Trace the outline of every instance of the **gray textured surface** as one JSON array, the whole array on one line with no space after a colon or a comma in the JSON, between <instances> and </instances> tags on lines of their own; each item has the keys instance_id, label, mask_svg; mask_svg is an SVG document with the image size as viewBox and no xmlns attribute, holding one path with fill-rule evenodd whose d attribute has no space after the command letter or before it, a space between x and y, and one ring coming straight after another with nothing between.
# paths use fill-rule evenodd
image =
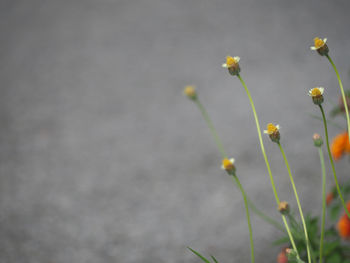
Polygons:
<instances>
[{"instance_id":1,"label":"gray textured surface","mask_svg":"<svg viewBox=\"0 0 350 263\"><path fill-rule=\"evenodd\" d=\"M0 146L0 262L94 263L99 262L144 263L153 262L200 262L184 248L189 245L205 253L212 253L222 262L247 262L249 258L249 242L241 196L224 173L218 169L220 158L206 126L195 106L181 95L185 84L196 84L202 99L229 151L237 160L238 173L248 193L258 206L278 218L265 167L258 150L256 131L246 96L237 79L231 78L220 66L227 54L240 55L242 74L251 90L262 122L277 121L282 127L283 142L290 160L304 207L318 213L320 187L318 158L310 138L314 131L322 131L320 123L310 118L306 113L318 113L306 93L309 88L318 85L326 86L326 94L336 101L338 92L336 79L327 61L309 50L314 35L327 36L333 57L341 71L346 85L349 81L346 75L350 64L349 1L314 1L180 0L106 0L24 1L4 0L0 4L0 57L1 61ZM279 250L269 244L279 234L254 216L254 235L258 262L273 262ZM284 165L276 147L265 140L281 197L294 205ZM342 162L337 165L343 179L346 174L346 164ZM338 131L331 128L331 135Z\"/></svg>"}]
</instances>

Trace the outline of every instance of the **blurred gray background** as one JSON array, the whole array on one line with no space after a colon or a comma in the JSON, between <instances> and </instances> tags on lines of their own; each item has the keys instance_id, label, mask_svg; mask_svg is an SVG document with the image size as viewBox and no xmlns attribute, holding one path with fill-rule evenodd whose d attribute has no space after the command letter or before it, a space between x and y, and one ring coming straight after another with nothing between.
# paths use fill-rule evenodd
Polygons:
<instances>
[{"instance_id":1,"label":"blurred gray background","mask_svg":"<svg viewBox=\"0 0 350 263\"><path fill-rule=\"evenodd\" d=\"M229 177L219 169L221 158L208 129L195 105L182 95L183 86L194 83L230 155L236 158L238 175L250 198L262 209L279 220L264 162L260 154L254 121L246 95L238 80L230 76L221 66L228 54L241 56L242 76L251 90L263 126L272 121L281 124L282 140L291 164L304 209L315 214L320 213L320 170L317 152L313 146L311 136L317 131L323 134L321 123L308 115L319 114L306 92L314 86L323 85L326 89L327 100L337 102L339 93L335 75L327 61L309 49L315 36L328 37L330 53L340 70L345 86L349 84L348 71L350 67L349 0L326 1L198 0L2 0L0 4L0 66L0 125L0 262L93 263L99 262L142 263L166 262L171 263L200 261L185 248L190 246L204 253L215 255L220 262L249 262L249 241L242 198ZM280 248L270 245L281 234L253 215L253 228L258 262L274 262ZM277 147L264 138L281 199L287 200L295 207L287 174ZM343 160L336 165L340 176L343 181L349 174L349 163ZM330 132L332 136L341 130L331 127ZM328 112L332 104L327 102L324 106ZM329 186L333 183L329 173Z\"/></svg>"}]
</instances>

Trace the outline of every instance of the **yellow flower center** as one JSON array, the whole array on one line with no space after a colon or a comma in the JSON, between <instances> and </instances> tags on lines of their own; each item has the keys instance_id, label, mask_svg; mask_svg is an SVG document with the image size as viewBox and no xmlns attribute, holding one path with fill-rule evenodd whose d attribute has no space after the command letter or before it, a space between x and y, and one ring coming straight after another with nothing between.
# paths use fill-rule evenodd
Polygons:
<instances>
[{"instance_id":1,"label":"yellow flower center","mask_svg":"<svg viewBox=\"0 0 350 263\"><path fill-rule=\"evenodd\" d=\"M267 130L268 134L272 134L278 131L278 128L274 125L271 123L270 122L267 126Z\"/></svg>"},{"instance_id":2,"label":"yellow flower center","mask_svg":"<svg viewBox=\"0 0 350 263\"><path fill-rule=\"evenodd\" d=\"M317 37L315 38L314 39L314 45L316 49L318 49L324 46L325 44L323 40Z\"/></svg>"},{"instance_id":3,"label":"yellow flower center","mask_svg":"<svg viewBox=\"0 0 350 263\"><path fill-rule=\"evenodd\" d=\"M225 170L229 171L234 169L234 165L233 164L229 159L225 158L224 160L223 158L222 164Z\"/></svg>"},{"instance_id":4,"label":"yellow flower center","mask_svg":"<svg viewBox=\"0 0 350 263\"><path fill-rule=\"evenodd\" d=\"M322 95L321 91L317 88L313 88L311 91L311 96L314 97L318 97Z\"/></svg>"},{"instance_id":5,"label":"yellow flower center","mask_svg":"<svg viewBox=\"0 0 350 263\"><path fill-rule=\"evenodd\" d=\"M235 58L231 57L232 56L227 56L226 61L226 63L227 67L231 67L235 65L237 63Z\"/></svg>"},{"instance_id":6,"label":"yellow flower center","mask_svg":"<svg viewBox=\"0 0 350 263\"><path fill-rule=\"evenodd\" d=\"M184 90L184 94L189 97L194 97L196 94L195 88L192 86L186 86Z\"/></svg>"}]
</instances>

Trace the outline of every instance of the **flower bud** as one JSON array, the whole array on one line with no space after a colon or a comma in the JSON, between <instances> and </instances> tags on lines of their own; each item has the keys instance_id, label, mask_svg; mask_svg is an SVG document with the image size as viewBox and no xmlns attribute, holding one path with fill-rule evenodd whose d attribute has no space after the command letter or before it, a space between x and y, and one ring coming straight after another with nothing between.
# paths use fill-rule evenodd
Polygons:
<instances>
[{"instance_id":1,"label":"flower bud","mask_svg":"<svg viewBox=\"0 0 350 263\"><path fill-rule=\"evenodd\" d=\"M240 58L236 56L236 57L227 56L226 59L226 63L222 64L222 67L227 68L230 74L234 76L239 74L240 70L239 64L238 63L240 60Z\"/></svg>"},{"instance_id":2,"label":"flower bud","mask_svg":"<svg viewBox=\"0 0 350 263\"><path fill-rule=\"evenodd\" d=\"M309 90L308 96L312 97L313 103L317 105L321 105L323 103L324 99L323 94L324 92L324 88L322 87L316 87L314 88Z\"/></svg>"},{"instance_id":3,"label":"flower bud","mask_svg":"<svg viewBox=\"0 0 350 263\"><path fill-rule=\"evenodd\" d=\"M228 174L232 175L236 175L235 174L236 169L234 164L235 160L232 158L230 159L224 158L222 161L221 169L226 170Z\"/></svg>"},{"instance_id":4,"label":"flower bud","mask_svg":"<svg viewBox=\"0 0 350 263\"><path fill-rule=\"evenodd\" d=\"M317 147L321 147L323 144L323 140L321 136L319 134L315 133L313 136L314 145Z\"/></svg>"},{"instance_id":5,"label":"flower bud","mask_svg":"<svg viewBox=\"0 0 350 263\"><path fill-rule=\"evenodd\" d=\"M278 125L275 126L274 124L270 123L267 126L267 130L264 130L264 133L269 135L270 139L274 142L279 143L280 139L280 131L279 133L280 126Z\"/></svg>"},{"instance_id":6,"label":"flower bud","mask_svg":"<svg viewBox=\"0 0 350 263\"><path fill-rule=\"evenodd\" d=\"M189 85L185 87L183 92L189 99L194 100L197 98L197 94L194 86L191 86Z\"/></svg>"},{"instance_id":7,"label":"flower bud","mask_svg":"<svg viewBox=\"0 0 350 263\"><path fill-rule=\"evenodd\" d=\"M314 40L314 46L310 47L312 49L310 50L315 50L322 56L328 55L329 49L327 45L326 44L327 38L324 38L323 40L317 37L315 37Z\"/></svg>"},{"instance_id":8,"label":"flower bud","mask_svg":"<svg viewBox=\"0 0 350 263\"><path fill-rule=\"evenodd\" d=\"M279 203L278 206L278 210L281 214L285 215L289 214L290 208L289 209L289 204L285 201L283 201Z\"/></svg>"}]
</instances>

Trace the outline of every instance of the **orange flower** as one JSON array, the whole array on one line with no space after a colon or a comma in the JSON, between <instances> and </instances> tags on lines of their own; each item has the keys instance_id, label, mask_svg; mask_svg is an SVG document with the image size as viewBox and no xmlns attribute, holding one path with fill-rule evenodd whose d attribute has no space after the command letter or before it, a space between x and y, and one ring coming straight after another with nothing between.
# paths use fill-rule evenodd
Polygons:
<instances>
[{"instance_id":1,"label":"orange flower","mask_svg":"<svg viewBox=\"0 0 350 263\"><path fill-rule=\"evenodd\" d=\"M277 263L288 263L288 258L286 253L286 249L288 248L283 248L279 254L278 253L277 259Z\"/></svg>"},{"instance_id":2,"label":"orange flower","mask_svg":"<svg viewBox=\"0 0 350 263\"><path fill-rule=\"evenodd\" d=\"M339 160L345 153L350 153L350 145L347 131L343 133L339 134L333 139L331 147L331 151L333 156L335 160Z\"/></svg>"},{"instance_id":3,"label":"orange flower","mask_svg":"<svg viewBox=\"0 0 350 263\"><path fill-rule=\"evenodd\" d=\"M337 228L340 236L344 239L350 239L350 220L346 213L344 213L340 219L337 224ZM347 208L349 212L350 210L350 201L347 202Z\"/></svg>"},{"instance_id":4,"label":"orange flower","mask_svg":"<svg viewBox=\"0 0 350 263\"><path fill-rule=\"evenodd\" d=\"M327 206L330 205L330 204L334 198L333 192L332 192L328 193L328 194L326 198L326 202Z\"/></svg>"}]
</instances>

